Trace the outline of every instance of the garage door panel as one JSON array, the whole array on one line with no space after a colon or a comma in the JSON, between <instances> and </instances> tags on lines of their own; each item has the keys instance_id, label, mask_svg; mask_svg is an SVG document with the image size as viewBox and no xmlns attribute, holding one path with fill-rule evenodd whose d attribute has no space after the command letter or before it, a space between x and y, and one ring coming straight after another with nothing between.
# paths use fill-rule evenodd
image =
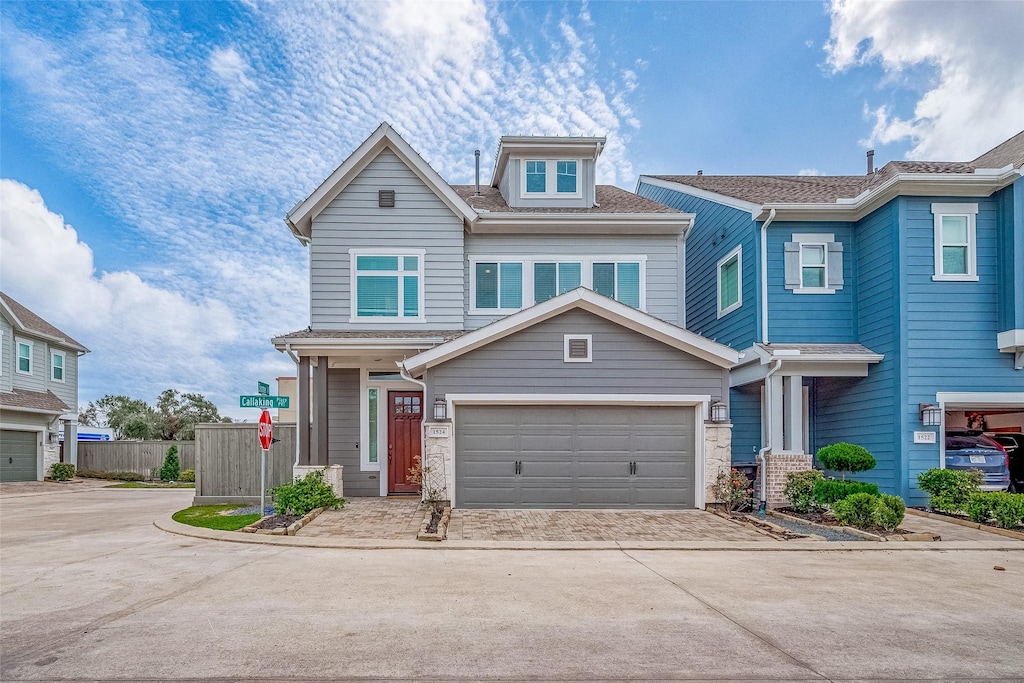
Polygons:
<instances>
[{"instance_id":1,"label":"garage door panel","mask_svg":"<svg viewBox=\"0 0 1024 683\"><path fill-rule=\"evenodd\" d=\"M629 477L629 461L624 457L612 460L585 460L581 459L576 462L576 470L578 478L582 480L597 478L606 478L611 480L620 479L625 476Z\"/></svg>"},{"instance_id":2,"label":"garage door panel","mask_svg":"<svg viewBox=\"0 0 1024 683\"><path fill-rule=\"evenodd\" d=\"M522 452L538 452L542 453L559 452L568 453L572 451L573 447L573 443L571 434L563 434L561 435L538 432L536 433L522 433L519 437L519 450Z\"/></svg>"},{"instance_id":3,"label":"garage door panel","mask_svg":"<svg viewBox=\"0 0 1024 683\"><path fill-rule=\"evenodd\" d=\"M10 430L3 430L0 434L0 481L33 481L37 479L38 448L38 433L34 432Z\"/></svg>"},{"instance_id":4,"label":"garage door panel","mask_svg":"<svg viewBox=\"0 0 1024 683\"><path fill-rule=\"evenodd\" d=\"M558 454L552 454L552 457L539 457L534 453L528 458L523 455L521 461L520 473L523 478L531 481L531 485L542 485L542 482L532 480L559 477L563 477L571 481L573 474L572 462L566 460Z\"/></svg>"}]
</instances>

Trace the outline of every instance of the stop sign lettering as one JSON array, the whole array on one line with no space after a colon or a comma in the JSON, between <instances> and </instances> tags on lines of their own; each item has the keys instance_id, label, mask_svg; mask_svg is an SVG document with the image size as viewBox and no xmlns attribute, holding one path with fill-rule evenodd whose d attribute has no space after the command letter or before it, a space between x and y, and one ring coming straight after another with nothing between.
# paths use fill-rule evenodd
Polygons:
<instances>
[{"instance_id":1,"label":"stop sign lettering","mask_svg":"<svg viewBox=\"0 0 1024 683\"><path fill-rule=\"evenodd\" d=\"M272 442L272 422L270 414L268 410L263 410L258 422L258 434L261 447L264 450L269 450Z\"/></svg>"}]
</instances>

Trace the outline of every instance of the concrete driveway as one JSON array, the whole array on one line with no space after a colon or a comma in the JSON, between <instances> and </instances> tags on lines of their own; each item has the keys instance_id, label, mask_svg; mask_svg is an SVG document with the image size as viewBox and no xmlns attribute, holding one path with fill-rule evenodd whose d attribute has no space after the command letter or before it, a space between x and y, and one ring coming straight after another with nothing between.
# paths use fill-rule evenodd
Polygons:
<instances>
[{"instance_id":1,"label":"concrete driveway","mask_svg":"<svg viewBox=\"0 0 1024 683\"><path fill-rule=\"evenodd\" d=\"M1020 680L1024 665L1024 551L845 552L522 551L492 550L344 550L223 543L170 535L152 526L153 519L190 504L191 491L82 489L75 492L11 496L5 484L0 497L0 679L339 680L392 679L437 680L698 680L857 680L965 679Z\"/></svg>"}]
</instances>

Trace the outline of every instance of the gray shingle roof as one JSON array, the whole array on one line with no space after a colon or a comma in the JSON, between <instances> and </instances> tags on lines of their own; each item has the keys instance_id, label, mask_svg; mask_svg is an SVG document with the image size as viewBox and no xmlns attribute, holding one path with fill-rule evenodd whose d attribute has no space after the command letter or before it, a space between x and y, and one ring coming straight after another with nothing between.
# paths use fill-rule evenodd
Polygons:
<instances>
[{"instance_id":1,"label":"gray shingle roof","mask_svg":"<svg viewBox=\"0 0 1024 683\"><path fill-rule=\"evenodd\" d=\"M5 293L0 292L0 296L6 304L27 330L63 340L67 345L85 350L84 346L57 328L40 317Z\"/></svg>"},{"instance_id":2,"label":"gray shingle roof","mask_svg":"<svg viewBox=\"0 0 1024 683\"><path fill-rule=\"evenodd\" d=\"M678 214L676 210L617 187L609 185L596 185L596 207L584 208L510 208L497 188L481 185L481 197L474 196L475 185L452 185L455 192L474 208L483 209L489 212L511 213L570 214L580 213L591 214L614 214L618 213L633 214Z\"/></svg>"},{"instance_id":3,"label":"gray shingle roof","mask_svg":"<svg viewBox=\"0 0 1024 683\"><path fill-rule=\"evenodd\" d=\"M14 389L11 393L0 392L0 408L25 409L58 413L66 413L71 409L63 401L50 391L38 392L21 389Z\"/></svg>"},{"instance_id":4,"label":"gray shingle roof","mask_svg":"<svg viewBox=\"0 0 1024 683\"><path fill-rule=\"evenodd\" d=\"M1002 168L1011 164L1015 168L1020 168L1024 163L1024 130L980 156L971 163L974 168Z\"/></svg>"},{"instance_id":5,"label":"gray shingle roof","mask_svg":"<svg viewBox=\"0 0 1024 683\"><path fill-rule=\"evenodd\" d=\"M840 356L870 354L875 353L861 344L851 343L811 344L781 343L758 344L770 352L781 350L799 350L801 354L814 355L831 355Z\"/></svg>"}]
</instances>

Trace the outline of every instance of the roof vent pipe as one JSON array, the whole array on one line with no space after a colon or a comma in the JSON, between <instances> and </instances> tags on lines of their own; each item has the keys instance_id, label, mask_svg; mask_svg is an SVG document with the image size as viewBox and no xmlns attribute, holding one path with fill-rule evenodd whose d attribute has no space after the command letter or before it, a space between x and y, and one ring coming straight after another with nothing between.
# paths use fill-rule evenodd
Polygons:
<instances>
[{"instance_id":1,"label":"roof vent pipe","mask_svg":"<svg viewBox=\"0 0 1024 683\"><path fill-rule=\"evenodd\" d=\"M697 176L701 176L703 175L703 171L702 170L698 170L697 172Z\"/></svg>"},{"instance_id":2,"label":"roof vent pipe","mask_svg":"<svg viewBox=\"0 0 1024 683\"><path fill-rule=\"evenodd\" d=\"M475 152L475 167L476 171L475 176L475 196L480 196L480 151L478 148Z\"/></svg>"},{"instance_id":3,"label":"roof vent pipe","mask_svg":"<svg viewBox=\"0 0 1024 683\"><path fill-rule=\"evenodd\" d=\"M874 173L874 163L873 165L874 149L868 150L866 154L867 158L867 175L870 175Z\"/></svg>"}]
</instances>

